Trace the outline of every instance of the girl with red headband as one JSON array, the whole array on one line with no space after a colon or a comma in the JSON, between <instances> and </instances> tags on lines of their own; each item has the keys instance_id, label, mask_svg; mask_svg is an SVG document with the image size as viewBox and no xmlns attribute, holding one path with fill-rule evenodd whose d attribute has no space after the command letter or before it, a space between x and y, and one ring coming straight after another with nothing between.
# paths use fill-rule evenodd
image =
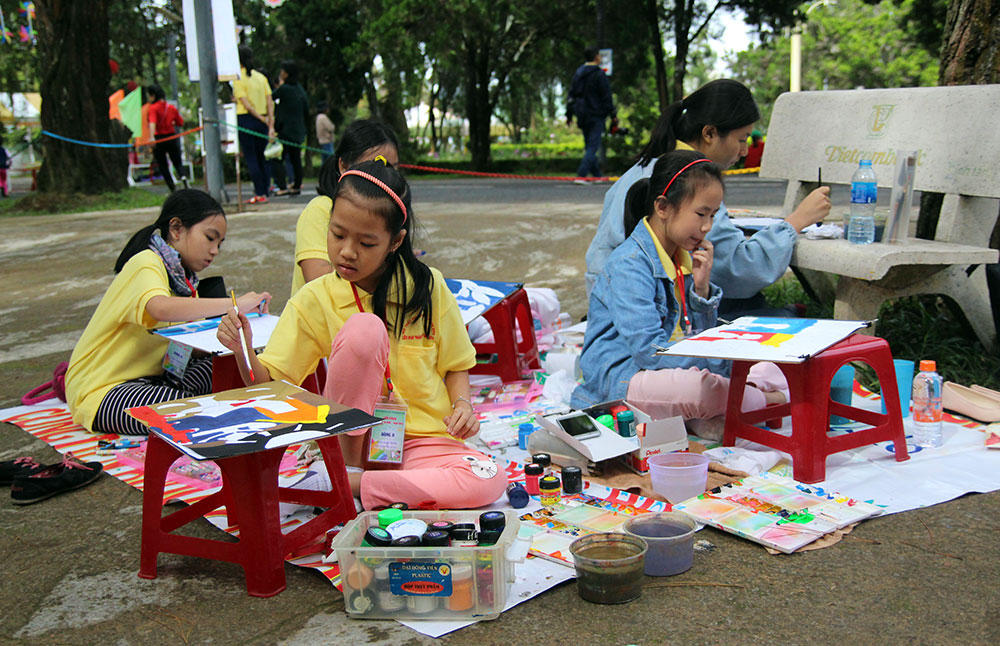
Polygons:
<instances>
[{"instance_id":1,"label":"girl with red headband","mask_svg":"<svg viewBox=\"0 0 1000 646\"><path fill-rule=\"evenodd\" d=\"M328 229L328 254L333 271L308 282L289 300L264 351L258 356L248 351L255 382L282 379L298 384L314 372L321 358L328 358L329 371L323 395L342 404L372 412L380 398L394 393L406 403L405 438L400 469L352 469L349 473L352 489L366 509L398 501L441 508L469 508L490 504L504 494L507 476L491 459L463 443L478 432L479 424L470 401L468 370L475 365L475 352L463 324L457 303L439 272L426 266L414 256L411 243L414 228L409 186L399 173L380 160L361 163L342 174L337 184ZM239 351L239 324L243 327L248 349L253 347L247 318L233 314L224 317L217 337L228 349ZM367 430L340 437L347 465L362 466L372 454L363 452ZM252 383L241 363L244 382Z\"/></svg>"},{"instance_id":2,"label":"girl with red headband","mask_svg":"<svg viewBox=\"0 0 1000 646\"><path fill-rule=\"evenodd\" d=\"M722 202L723 184L719 166L695 151L672 151L657 159L651 178L638 180L628 192L625 209L625 242L612 252L594 284L589 303L588 324L580 364L585 382L574 390L571 405L577 409L612 400L624 398L657 419L679 415L691 420L719 419L725 413L731 364L725 360L655 355L656 347L666 347L687 335L715 325L722 290L710 281L714 249L707 237ZM758 386L748 386L743 407L752 410L785 400L783 379L774 364L757 364L749 379ZM692 424L694 433L709 434L706 429L722 425Z\"/></svg>"}]
</instances>

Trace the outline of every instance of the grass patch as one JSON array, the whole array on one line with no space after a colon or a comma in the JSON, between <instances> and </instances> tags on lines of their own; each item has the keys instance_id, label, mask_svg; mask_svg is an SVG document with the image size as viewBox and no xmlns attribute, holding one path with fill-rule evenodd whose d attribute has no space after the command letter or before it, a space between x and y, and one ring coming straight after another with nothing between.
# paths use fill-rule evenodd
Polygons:
<instances>
[{"instance_id":1,"label":"grass patch","mask_svg":"<svg viewBox=\"0 0 1000 646\"><path fill-rule=\"evenodd\" d=\"M994 389L1000 389L1000 354L987 350L978 339L958 306L948 298L933 294L901 298L884 304L880 311L875 333L889 342L894 357L918 362L922 359L934 359L937 364L937 371L947 380L967 385L978 384ZM809 299L798 280L793 277L786 277L763 290L769 306L776 307L797 303L807 303L806 316L812 318L832 318L832 305L815 302ZM857 381L875 392L880 392L873 370L867 364L855 363Z\"/></svg>"},{"instance_id":2,"label":"grass patch","mask_svg":"<svg viewBox=\"0 0 1000 646\"><path fill-rule=\"evenodd\" d=\"M0 216L13 216L73 213L112 210L126 210L146 207L161 206L166 196L140 188L133 187L119 192L109 192L96 195L34 192L22 197L0 201Z\"/></svg>"}]
</instances>

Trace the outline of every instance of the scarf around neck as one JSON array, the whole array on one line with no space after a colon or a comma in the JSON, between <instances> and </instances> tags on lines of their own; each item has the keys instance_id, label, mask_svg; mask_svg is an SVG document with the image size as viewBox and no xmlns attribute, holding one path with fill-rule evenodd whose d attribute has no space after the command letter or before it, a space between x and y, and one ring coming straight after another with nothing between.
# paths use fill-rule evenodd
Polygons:
<instances>
[{"instance_id":1,"label":"scarf around neck","mask_svg":"<svg viewBox=\"0 0 1000 646\"><path fill-rule=\"evenodd\" d=\"M179 252L168 244L157 231L152 233L150 240L149 248L160 256L167 270L170 288L176 295L187 297L193 296L198 284L198 277L193 273L187 272L182 264Z\"/></svg>"}]
</instances>

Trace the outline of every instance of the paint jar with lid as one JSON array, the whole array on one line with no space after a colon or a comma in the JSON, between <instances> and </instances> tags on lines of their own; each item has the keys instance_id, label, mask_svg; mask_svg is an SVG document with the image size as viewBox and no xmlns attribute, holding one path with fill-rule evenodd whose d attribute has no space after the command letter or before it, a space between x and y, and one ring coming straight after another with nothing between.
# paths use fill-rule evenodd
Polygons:
<instances>
[{"instance_id":1,"label":"paint jar with lid","mask_svg":"<svg viewBox=\"0 0 1000 646\"><path fill-rule=\"evenodd\" d=\"M487 511L480 514L479 519L479 528L480 532L493 530L502 532L506 524L506 515L501 511Z\"/></svg>"},{"instance_id":2,"label":"paint jar with lid","mask_svg":"<svg viewBox=\"0 0 1000 646\"><path fill-rule=\"evenodd\" d=\"M534 432L535 428L533 424L529 422L521 423L518 428L518 445L521 450L527 450L527 445L528 437Z\"/></svg>"},{"instance_id":3,"label":"paint jar with lid","mask_svg":"<svg viewBox=\"0 0 1000 646\"><path fill-rule=\"evenodd\" d=\"M616 423L618 432L622 437L630 438L636 436L635 421L635 417L633 412L629 410L619 412Z\"/></svg>"},{"instance_id":4,"label":"paint jar with lid","mask_svg":"<svg viewBox=\"0 0 1000 646\"><path fill-rule=\"evenodd\" d=\"M390 545L392 541L392 537L387 530L379 527L369 527L365 533L361 545L369 547L385 547Z\"/></svg>"},{"instance_id":5,"label":"paint jar with lid","mask_svg":"<svg viewBox=\"0 0 1000 646\"><path fill-rule=\"evenodd\" d=\"M539 484L539 480L544 474L544 467L536 463L530 463L524 467L525 479L525 489L529 495L540 495Z\"/></svg>"},{"instance_id":6,"label":"paint jar with lid","mask_svg":"<svg viewBox=\"0 0 1000 646\"><path fill-rule=\"evenodd\" d=\"M520 509L526 507L530 500L529 495L524 486L519 483L512 482L508 484L506 492L509 502L514 509Z\"/></svg>"},{"instance_id":7,"label":"paint jar with lid","mask_svg":"<svg viewBox=\"0 0 1000 646\"><path fill-rule=\"evenodd\" d=\"M477 531L474 523L458 523L452 526L450 533L452 547L472 547L477 545L476 535Z\"/></svg>"},{"instance_id":8,"label":"paint jar with lid","mask_svg":"<svg viewBox=\"0 0 1000 646\"><path fill-rule=\"evenodd\" d=\"M550 475L542 477L539 481L540 498L542 506L551 506L559 503L561 499L561 485L558 477Z\"/></svg>"},{"instance_id":9,"label":"paint jar with lid","mask_svg":"<svg viewBox=\"0 0 1000 646\"><path fill-rule=\"evenodd\" d=\"M403 519L403 511L395 508L387 508L378 512L378 526L384 529L393 523Z\"/></svg>"},{"instance_id":10,"label":"paint jar with lid","mask_svg":"<svg viewBox=\"0 0 1000 646\"><path fill-rule=\"evenodd\" d=\"M406 597L393 594L390 587L389 561L386 560L374 569L374 585L376 600L381 611L392 612L402 611L406 606Z\"/></svg>"},{"instance_id":11,"label":"paint jar with lid","mask_svg":"<svg viewBox=\"0 0 1000 646\"><path fill-rule=\"evenodd\" d=\"M474 590L473 567L472 563L464 562L457 562L452 565L451 575L452 591L451 596L447 598L446 607L450 610L459 612L470 610L475 603Z\"/></svg>"},{"instance_id":12,"label":"paint jar with lid","mask_svg":"<svg viewBox=\"0 0 1000 646\"><path fill-rule=\"evenodd\" d=\"M551 457L548 453L537 453L532 455L532 462L542 467L545 475L549 475L551 472L551 466L552 462Z\"/></svg>"},{"instance_id":13,"label":"paint jar with lid","mask_svg":"<svg viewBox=\"0 0 1000 646\"><path fill-rule=\"evenodd\" d=\"M394 540L400 538L408 536L412 536L421 537L428 529L426 522L416 518L405 518L394 522L389 525L385 529Z\"/></svg>"},{"instance_id":14,"label":"paint jar with lid","mask_svg":"<svg viewBox=\"0 0 1000 646\"><path fill-rule=\"evenodd\" d=\"M562 488L563 493L568 494L581 493L583 489L582 472L580 468L575 466L566 466L561 470Z\"/></svg>"}]
</instances>

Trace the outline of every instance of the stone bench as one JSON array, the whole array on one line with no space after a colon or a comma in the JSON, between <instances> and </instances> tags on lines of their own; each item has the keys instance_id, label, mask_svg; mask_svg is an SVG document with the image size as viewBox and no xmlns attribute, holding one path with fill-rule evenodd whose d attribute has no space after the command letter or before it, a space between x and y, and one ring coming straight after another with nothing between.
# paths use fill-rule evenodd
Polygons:
<instances>
[{"instance_id":1,"label":"stone bench","mask_svg":"<svg viewBox=\"0 0 1000 646\"><path fill-rule=\"evenodd\" d=\"M892 187L897 154L919 150L914 189L945 194L934 241L910 238L895 244L852 245L845 240L809 240L801 235L790 264L811 293L833 295L835 319L874 319L883 303L902 296L921 294L944 294L958 302L985 347L993 348L996 334L983 265L998 262L998 251L987 247L1000 207L1000 129L989 127L1000 101L1000 85L947 87L786 93L779 97L772 113L760 176L788 179L784 208L787 213L817 185L817 172L821 167L823 182L848 184L861 159L872 159L880 187ZM822 275L839 275L834 288ZM834 212L846 210L846 205L835 205Z\"/></svg>"}]
</instances>

